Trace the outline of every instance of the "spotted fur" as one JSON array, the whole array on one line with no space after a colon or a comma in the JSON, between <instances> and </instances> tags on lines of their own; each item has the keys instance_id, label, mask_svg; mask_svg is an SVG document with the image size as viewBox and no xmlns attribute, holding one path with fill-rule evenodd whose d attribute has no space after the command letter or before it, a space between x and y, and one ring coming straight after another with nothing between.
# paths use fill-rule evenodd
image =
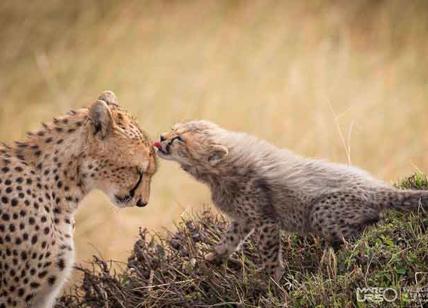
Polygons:
<instances>
[{"instance_id":1,"label":"spotted fur","mask_svg":"<svg viewBox=\"0 0 428 308\"><path fill-rule=\"evenodd\" d=\"M178 162L185 171L209 186L214 204L233 220L223 239L206 258L210 260L228 257L251 232L255 232L259 242L259 247L267 273L278 280L282 272L282 262L280 254L280 229L305 234L311 233L320 235L332 243L340 243L357 236L365 227L378 221L382 210L388 208L407 209L426 208L428 204L428 192L422 191L398 190L355 167L304 158L284 149L280 149L269 143L243 133L232 132L206 121L193 121L181 124L177 124L170 132L161 135L161 140L153 145L158 148L158 155L162 158Z\"/></svg>"},{"instance_id":2,"label":"spotted fur","mask_svg":"<svg viewBox=\"0 0 428 308\"><path fill-rule=\"evenodd\" d=\"M70 112L67 116L56 118L51 124L44 124L41 130L30 134L27 141L0 147L0 307L52 307L57 295L70 273L73 263L73 217L82 198L95 188L105 192L117 206L143 206L148 203L150 180L156 169L155 154L150 141L130 115L120 108L113 92L104 92L97 101L88 108Z\"/></svg>"}]
</instances>

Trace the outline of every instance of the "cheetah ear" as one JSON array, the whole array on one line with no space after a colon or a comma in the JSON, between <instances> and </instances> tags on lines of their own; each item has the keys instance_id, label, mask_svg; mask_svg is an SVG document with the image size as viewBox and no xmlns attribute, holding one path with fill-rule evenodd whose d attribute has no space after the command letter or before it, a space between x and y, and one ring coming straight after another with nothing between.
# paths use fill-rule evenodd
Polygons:
<instances>
[{"instance_id":1,"label":"cheetah ear","mask_svg":"<svg viewBox=\"0 0 428 308\"><path fill-rule=\"evenodd\" d=\"M210 154L208 158L208 162L213 166L217 165L220 162L227 156L229 152L227 148L227 147L219 145L215 145L211 147Z\"/></svg>"},{"instance_id":2,"label":"cheetah ear","mask_svg":"<svg viewBox=\"0 0 428 308\"><path fill-rule=\"evenodd\" d=\"M98 99L107 103L107 105L112 106L118 107L119 105L118 100L116 96L112 91L108 90L106 90L100 95Z\"/></svg>"},{"instance_id":3,"label":"cheetah ear","mask_svg":"<svg viewBox=\"0 0 428 308\"><path fill-rule=\"evenodd\" d=\"M113 128L113 118L110 110L107 104L104 100L98 100L90 106L89 111L89 119L92 125L94 135L98 135L103 140Z\"/></svg>"}]
</instances>

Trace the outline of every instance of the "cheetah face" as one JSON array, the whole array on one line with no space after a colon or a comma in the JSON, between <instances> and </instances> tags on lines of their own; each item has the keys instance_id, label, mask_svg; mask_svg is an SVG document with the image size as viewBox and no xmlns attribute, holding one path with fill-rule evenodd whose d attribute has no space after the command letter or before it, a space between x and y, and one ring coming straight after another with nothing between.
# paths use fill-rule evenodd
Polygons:
<instances>
[{"instance_id":1,"label":"cheetah face","mask_svg":"<svg viewBox=\"0 0 428 308\"><path fill-rule=\"evenodd\" d=\"M212 135L216 131L221 130L218 126L212 123L205 121L191 121L189 122L176 124L170 131L160 135L160 140L153 144L157 151L158 156L164 159L169 160L176 161L184 167L189 166L203 165L211 167L215 167L219 163L227 156L228 152L227 148L213 141Z\"/></svg>"},{"instance_id":2,"label":"cheetah face","mask_svg":"<svg viewBox=\"0 0 428 308\"><path fill-rule=\"evenodd\" d=\"M156 163L155 154L150 140L130 116L115 104L110 104L99 100L89 109L89 119L91 130L88 143L88 156L84 159L80 170L85 186L89 188L99 189L108 195L113 203L119 207L126 207L133 206L144 207L149 201L151 179L156 170Z\"/></svg>"}]
</instances>

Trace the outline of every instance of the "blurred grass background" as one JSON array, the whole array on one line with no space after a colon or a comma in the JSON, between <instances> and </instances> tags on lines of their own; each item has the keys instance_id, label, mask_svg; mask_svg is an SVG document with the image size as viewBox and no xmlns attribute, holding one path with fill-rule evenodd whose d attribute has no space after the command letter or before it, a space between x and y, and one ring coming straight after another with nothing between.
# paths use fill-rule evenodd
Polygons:
<instances>
[{"instance_id":1,"label":"blurred grass background","mask_svg":"<svg viewBox=\"0 0 428 308\"><path fill-rule=\"evenodd\" d=\"M428 171L428 2L421 0L407 1L171 1L3 0L0 4L0 135L2 141L23 140L25 132L39 127L39 123L70 109L87 105L105 88L115 91L122 105L137 116L142 126L155 138L177 121L202 118L209 119L231 129L244 130L305 155L358 165L391 182L416 170ZM84 202L77 216L76 241L78 261L89 260L92 254L100 254L105 258L125 261L137 236L139 226L160 230L171 227L174 220L187 211L211 202L207 189L190 178L174 164L163 161L153 182L151 201L146 209L115 209L101 193L92 193Z\"/></svg>"}]
</instances>

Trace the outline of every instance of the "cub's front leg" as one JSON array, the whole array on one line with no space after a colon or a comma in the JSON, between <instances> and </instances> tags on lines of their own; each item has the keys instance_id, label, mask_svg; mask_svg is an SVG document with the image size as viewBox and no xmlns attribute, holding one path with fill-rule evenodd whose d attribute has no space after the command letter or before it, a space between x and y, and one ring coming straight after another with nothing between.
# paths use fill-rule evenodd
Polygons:
<instances>
[{"instance_id":1,"label":"cub's front leg","mask_svg":"<svg viewBox=\"0 0 428 308\"><path fill-rule=\"evenodd\" d=\"M256 238L256 242L259 248L259 252L261 256L263 264L263 268L261 270L276 281L279 281L282 276L284 271L284 267L281 252L280 228L276 221L266 220L257 227L254 232Z\"/></svg>"},{"instance_id":2,"label":"cub's front leg","mask_svg":"<svg viewBox=\"0 0 428 308\"><path fill-rule=\"evenodd\" d=\"M205 255L205 260L213 262L214 261L222 261L228 258L233 252L237 250L242 242L252 233L253 229L250 224L246 221L232 221L228 229L220 243L216 245L213 251Z\"/></svg>"}]
</instances>

